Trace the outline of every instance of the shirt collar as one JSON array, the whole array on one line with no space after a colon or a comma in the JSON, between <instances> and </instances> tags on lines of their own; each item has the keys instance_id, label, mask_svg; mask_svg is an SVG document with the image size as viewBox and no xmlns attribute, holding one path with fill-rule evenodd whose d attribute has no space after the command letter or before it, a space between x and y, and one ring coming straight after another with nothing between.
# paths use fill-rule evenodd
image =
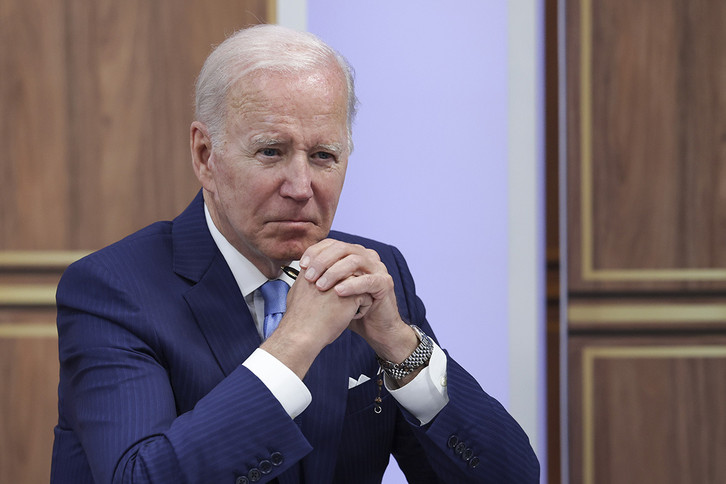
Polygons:
<instances>
[{"instance_id":1,"label":"shirt collar","mask_svg":"<svg viewBox=\"0 0 726 484\"><path fill-rule=\"evenodd\" d=\"M266 276L260 272L258 268L235 248L229 242L216 227L212 219L207 206L205 202L204 206L205 218L210 232L214 241L228 265L238 285L243 296L246 297L257 289L268 280ZM277 278L284 281L291 286L294 280L283 273ZM289 265L299 270L299 261L294 261Z\"/></svg>"}]
</instances>

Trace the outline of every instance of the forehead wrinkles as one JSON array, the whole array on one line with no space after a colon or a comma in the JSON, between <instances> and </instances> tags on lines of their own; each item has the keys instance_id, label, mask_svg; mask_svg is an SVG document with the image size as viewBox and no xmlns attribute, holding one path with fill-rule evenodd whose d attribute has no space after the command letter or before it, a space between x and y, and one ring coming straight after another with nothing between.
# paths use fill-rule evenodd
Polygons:
<instances>
[{"instance_id":1,"label":"forehead wrinkles","mask_svg":"<svg viewBox=\"0 0 726 484\"><path fill-rule=\"evenodd\" d=\"M228 111L242 113L248 109L256 110L256 105L269 108L281 113L289 112L290 108L301 106L305 108L310 107L310 113L323 114L337 113L340 109L347 118L347 90L344 80L338 72L330 69L319 71L284 74L277 72L256 72L238 80L228 93Z\"/></svg>"},{"instance_id":2,"label":"forehead wrinkles","mask_svg":"<svg viewBox=\"0 0 726 484\"><path fill-rule=\"evenodd\" d=\"M266 73L249 78L245 81L241 80L230 90L226 113L225 131L233 130L248 122L263 125L267 124L275 132L274 125L293 125L302 120L315 123L319 121L330 127L330 121L340 124L340 137L347 140L347 103L345 86L340 83L337 76L326 77L319 73L310 73L294 76L284 76ZM326 141L339 141L332 139Z\"/></svg>"}]
</instances>

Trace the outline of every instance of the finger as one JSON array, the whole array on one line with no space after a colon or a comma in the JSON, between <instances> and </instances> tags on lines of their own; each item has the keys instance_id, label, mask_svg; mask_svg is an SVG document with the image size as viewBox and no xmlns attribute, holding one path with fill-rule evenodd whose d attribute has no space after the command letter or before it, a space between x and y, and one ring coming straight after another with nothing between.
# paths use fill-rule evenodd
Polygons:
<instances>
[{"instance_id":1,"label":"finger","mask_svg":"<svg viewBox=\"0 0 726 484\"><path fill-rule=\"evenodd\" d=\"M369 294L376 300L381 299L389 292L393 290L394 285L392 277L387 272L384 274L380 273L372 274L366 274L355 277L351 277L337 284L334 289L337 294L342 297L365 294Z\"/></svg>"},{"instance_id":2,"label":"finger","mask_svg":"<svg viewBox=\"0 0 726 484\"><path fill-rule=\"evenodd\" d=\"M358 276L375 271L375 262L359 254L349 254L336 261L321 274L315 283L318 289L325 291L339 283L350 277Z\"/></svg>"},{"instance_id":3,"label":"finger","mask_svg":"<svg viewBox=\"0 0 726 484\"><path fill-rule=\"evenodd\" d=\"M342 298L333 291L320 291L311 283L303 279L298 278L288 293L288 299L287 310L279 327L284 327L291 331L303 331L309 334L319 334L322 340L328 341L337 337L356 315L363 306L364 315L372 304L372 298L368 294Z\"/></svg>"},{"instance_id":4,"label":"finger","mask_svg":"<svg viewBox=\"0 0 726 484\"><path fill-rule=\"evenodd\" d=\"M309 281L315 282L332 261L336 253L342 254L343 250L340 246L341 242L331 239L325 239L307 248L300 260L300 266L304 271L303 277ZM340 254L338 258L343 257Z\"/></svg>"},{"instance_id":5,"label":"finger","mask_svg":"<svg viewBox=\"0 0 726 484\"><path fill-rule=\"evenodd\" d=\"M309 281L314 282L323 277L325 273L338 262L349 256L356 256L357 258L346 261L344 265L339 266L328 275L327 279L319 287L326 289L331 287L336 283L352 275L371 271L375 263L381 260L376 252L356 244L350 244L329 239L321 242L307 249L303 256L306 266L304 277Z\"/></svg>"},{"instance_id":6,"label":"finger","mask_svg":"<svg viewBox=\"0 0 726 484\"><path fill-rule=\"evenodd\" d=\"M317 257L317 255L327 247L337 242L336 240L327 238L320 241L307 248L300 259L299 265L303 269L308 269L311 260Z\"/></svg>"},{"instance_id":7,"label":"finger","mask_svg":"<svg viewBox=\"0 0 726 484\"><path fill-rule=\"evenodd\" d=\"M354 320L363 318L371 307L373 302L373 298L368 294L360 296L359 305L358 309L356 313L352 319Z\"/></svg>"}]
</instances>

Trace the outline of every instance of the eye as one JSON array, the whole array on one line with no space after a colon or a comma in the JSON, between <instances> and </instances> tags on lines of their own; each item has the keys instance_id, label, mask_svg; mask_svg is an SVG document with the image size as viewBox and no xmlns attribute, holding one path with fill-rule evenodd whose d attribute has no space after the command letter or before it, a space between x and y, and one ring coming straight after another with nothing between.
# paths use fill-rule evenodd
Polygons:
<instances>
[{"instance_id":1,"label":"eye","mask_svg":"<svg viewBox=\"0 0 726 484\"><path fill-rule=\"evenodd\" d=\"M328 163L336 160L335 155L332 154L328 152L320 151L321 152L317 152L312 155L313 159Z\"/></svg>"},{"instance_id":2,"label":"eye","mask_svg":"<svg viewBox=\"0 0 726 484\"><path fill-rule=\"evenodd\" d=\"M278 149L274 148L267 147L260 150L259 152L262 156L267 157L274 157L279 156L280 152Z\"/></svg>"}]
</instances>

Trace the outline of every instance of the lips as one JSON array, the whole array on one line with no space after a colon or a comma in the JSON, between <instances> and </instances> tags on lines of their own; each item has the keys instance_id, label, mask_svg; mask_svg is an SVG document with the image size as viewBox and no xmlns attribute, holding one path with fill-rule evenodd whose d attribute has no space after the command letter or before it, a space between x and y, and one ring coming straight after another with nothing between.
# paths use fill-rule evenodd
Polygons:
<instances>
[{"instance_id":1,"label":"lips","mask_svg":"<svg viewBox=\"0 0 726 484\"><path fill-rule=\"evenodd\" d=\"M293 218L289 218L291 219L277 219L270 221L273 223L316 223L312 220L308 219Z\"/></svg>"},{"instance_id":2,"label":"lips","mask_svg":"<svg viewBox=\"0 0 726 484\"><path fill-rule=\"evenodd\" d=\"M317 225L313 220L303 219L280 219L267 222L272 224L293 229L300 229L307 228L311 225Z\"/></svg>"}]
</instances>

